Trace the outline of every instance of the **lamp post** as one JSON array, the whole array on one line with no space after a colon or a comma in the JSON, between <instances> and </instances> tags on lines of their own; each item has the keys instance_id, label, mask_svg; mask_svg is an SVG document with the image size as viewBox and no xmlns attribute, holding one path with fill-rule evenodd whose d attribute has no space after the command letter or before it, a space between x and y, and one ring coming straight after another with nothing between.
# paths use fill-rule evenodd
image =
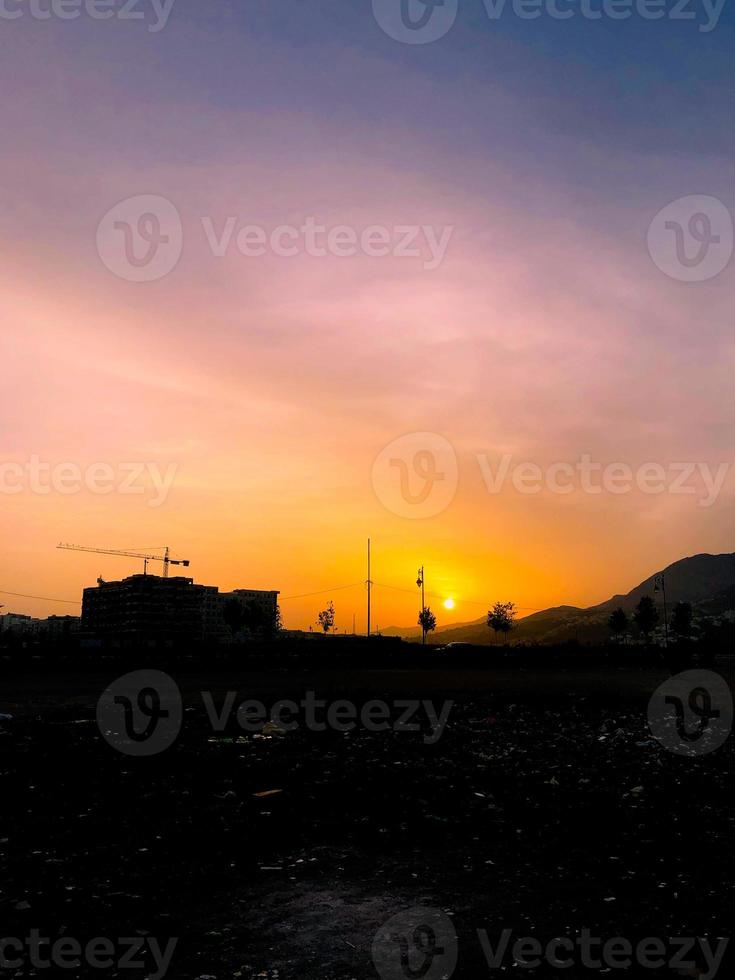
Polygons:
<instances>
[{"instance_id":1,"label":"lamp post","mask_svg":"<svg viewBox=\"0 0 735 980\"><path fill-rule=\"evenodd\" d=\"M655 578L654 587L654 594L661 592L663 597L664 613L665 639L665 648L668 649L668 617L667 600L665 580L665 575L662 573Z\"/></svg>"},{"instance_id":2,"label":"lamp post","mask_svg":"<svg viewBox=\"0 0 735 980\"><path fill-rule=\"evenodd\" d=\"M367 636L370 637L371 633L371 590L373 584L371 578L371 541L369 537L367 540L367 579L366 583L367 589Z\"/></svg>"},{"instance_id":3,"label":"lamp post","mask_svg":"<svg viewBox=\"0 0 735 980\"><path fill-rule=\"evenodd\" d=\"M424 575L424 568L422 565L418 572L418 576L416 584L421 590L421 601L422 623L421 621L422 629L422 645L425 645L426 631L424 627L423 616L425 612L425 598Z\"/></svg>"}]
</instances>

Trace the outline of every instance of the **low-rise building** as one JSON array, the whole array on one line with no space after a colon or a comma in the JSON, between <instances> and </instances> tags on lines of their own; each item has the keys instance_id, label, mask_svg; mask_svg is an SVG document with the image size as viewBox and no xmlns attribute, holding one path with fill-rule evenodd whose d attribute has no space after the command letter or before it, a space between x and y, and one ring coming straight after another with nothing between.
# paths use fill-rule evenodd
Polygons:
<instances>
[{"instance_id":1,"label":"low-rise building","mask_svg":"<svg viewBox=\"0 0 735 980\"><path fill-rule=\"evenodd\" d=\"M4 631L17 635L22 635L27 638L31 637L57 639L76 632L80 629L81 621L80 617L65 615L53 615L46 618L35 618L25 614L8 613L0 616L0 632Z\"/></svg>"},{"instance_id":2,"label":"low-rise building","mask_svg":"<svg viewBox=\"0 0 735 980\"><path fill-rule=\"evenodd\" d=\"M34 629L34 624L38 624L38 620L35 620L29 615L13 613L7 613L0 616L0 630L15 633L31 633Z\"/></svg>"},{"instance_id":3,"label":"low-rise building","mask_svg":"<svg viewBox=\"0 0 735 980\"><path fill-rule=\"evenodd\" d=\"M45 634L51 638L57 638L76 633L80 630L81 624L81 617L68 615L53 615L39 621L38 629L41 634Z\"/></svg>"}]
</instances>

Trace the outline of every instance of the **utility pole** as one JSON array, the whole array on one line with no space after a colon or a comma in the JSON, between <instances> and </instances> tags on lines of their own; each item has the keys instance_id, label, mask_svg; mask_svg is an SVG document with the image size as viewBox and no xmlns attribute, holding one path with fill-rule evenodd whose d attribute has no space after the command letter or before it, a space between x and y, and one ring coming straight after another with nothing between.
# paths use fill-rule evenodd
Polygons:
<instances>
[{"instance_id":1,"label":"utility pole","mask_svg":"<svg viewBox=\"0 0 735 980\"><path fill-rule=\"evenodd\" d=\"M668 649L668 615L667 600L665 580L665 576L663 573L656 577L654 587L654 593L662 592L664 609L665 642L665 648Z\"/></svg>"},{"instance_id":2,"label":"utility pole","mask_svg":"<svg viewBox=\"0 0 735 980\"><path fill-rule=\"evenodd\" d=\"M372 586L371 575L371 542L369 537L367 540L367 602L367 636L370 637L371 633L371 590Z\"/></svg>"},{"instance_id":3,"label":"utility pole","mask_svg":"<svg viewBox=\"0 0 735 980\"><path fill-rule=\"evenodd\" d=\"M422 622L422 645L425 645L426 633L423 624L423 615L425 611L425 597L424 574L424 566L422 565L419 570L416 584L421 590L421 600Z\"/></svg>"}]
</instances>

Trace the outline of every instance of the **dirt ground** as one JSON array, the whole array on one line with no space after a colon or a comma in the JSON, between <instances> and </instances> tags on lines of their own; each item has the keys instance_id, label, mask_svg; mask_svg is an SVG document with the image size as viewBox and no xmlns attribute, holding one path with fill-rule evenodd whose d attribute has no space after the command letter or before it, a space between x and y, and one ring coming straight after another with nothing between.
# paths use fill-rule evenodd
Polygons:
<instances>
[{"instance_id":1,"label":"dirt ground","mask_svg":"<svg viewBox=\"0 0 735 980\"><path fill-rule=\"evenodd\" d=\"M600 974L583 966L515 968L511 957L494 971L487 964L477 930L551 939L589 929L603 937L730 936L735 910L731 798L735 769L731 739L710 754L687 757L666 750L649 732L646 706L667 671L602 670L589 672L402 670L251 673L231 668L178 670L164 665L182 690L184 707L180 733L169 749L143 758L122 753L102 737L96 720L98 698L121 669L72 674L42 670L3 677L0 729L0 906L3 936L22 936L35 927L46 936L178 939L167 976L174 978L325 980L506 976L573 977ZM303 722L293 730L242 731L234 715L222 731L215 730L200 697L203 689L220 708L229 690L272 706L279 698L301 698L310 690L322 699L383 700L395 711L396 700L453 700L446 727L435 741L425 714L419 731L312 731ZM429 960L423 973L416 960L373 961L373 942L386 920L416 907L449 923L458 936L456 967ZM144 969L78 967L58 971L63 976L155 976L150 955ZM686 975L673 967L634 968L611 973L650 977ZM56 975L27 965L2 971L3 976ZM719 975L732 976L729 955Z\"/></svg>"}]
</instances>

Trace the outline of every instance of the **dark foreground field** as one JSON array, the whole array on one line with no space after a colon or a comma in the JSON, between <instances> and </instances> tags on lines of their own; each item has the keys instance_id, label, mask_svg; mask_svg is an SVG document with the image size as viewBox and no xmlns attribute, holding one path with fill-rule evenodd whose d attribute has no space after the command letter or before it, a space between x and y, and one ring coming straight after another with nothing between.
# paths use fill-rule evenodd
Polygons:
<instances>
[{"instance_id":1,"label":"dark foreground field","mask_svg":"<svg viewBox=\"0 0 735 980\"><path fill-rule=\"evenodd\" d=\"M486 930L493 946L505 927L517 937L574 937L586 928L604 939L690 936L729 937L735 917L732 792L735 766L731 740L711 754L690 758L674 755L651 738L645 715L650 695L669 674L664 670L571 672L463 671L349 671L252 673L219 667L217 674L166 667L181 686L186 707L180 736L167 751L145 758L122 754L101 738L95 719L97 699L121 669L90 673L5 676L0 711L14 718L0 722L0 936L24 936L33 928L50 937L130 937L178 940L167 977L320 980L378 977L392 980L449 977L438 956L401 961L398 939L392 966L376 970L371 955L372 940L385 921L407 909L443 910L458 934L458 960L452 976L463 978L524 975L540 977L699 975L672 967L586 970L585 966L514 968L510 955L496 971L488 967L477 931ZM445 731L432 745L421 732L311 731L244 733L234 722L223 732L213 731L198 691L211 691L215 705L223 705L227 690L268 703L313 691L324 699L403 699L455 700ZM7 969L6 976L156 976L149 953L145 968ZM718 976L732 977L732 959L728 954Z\"/></svg>"}]
</instances>

